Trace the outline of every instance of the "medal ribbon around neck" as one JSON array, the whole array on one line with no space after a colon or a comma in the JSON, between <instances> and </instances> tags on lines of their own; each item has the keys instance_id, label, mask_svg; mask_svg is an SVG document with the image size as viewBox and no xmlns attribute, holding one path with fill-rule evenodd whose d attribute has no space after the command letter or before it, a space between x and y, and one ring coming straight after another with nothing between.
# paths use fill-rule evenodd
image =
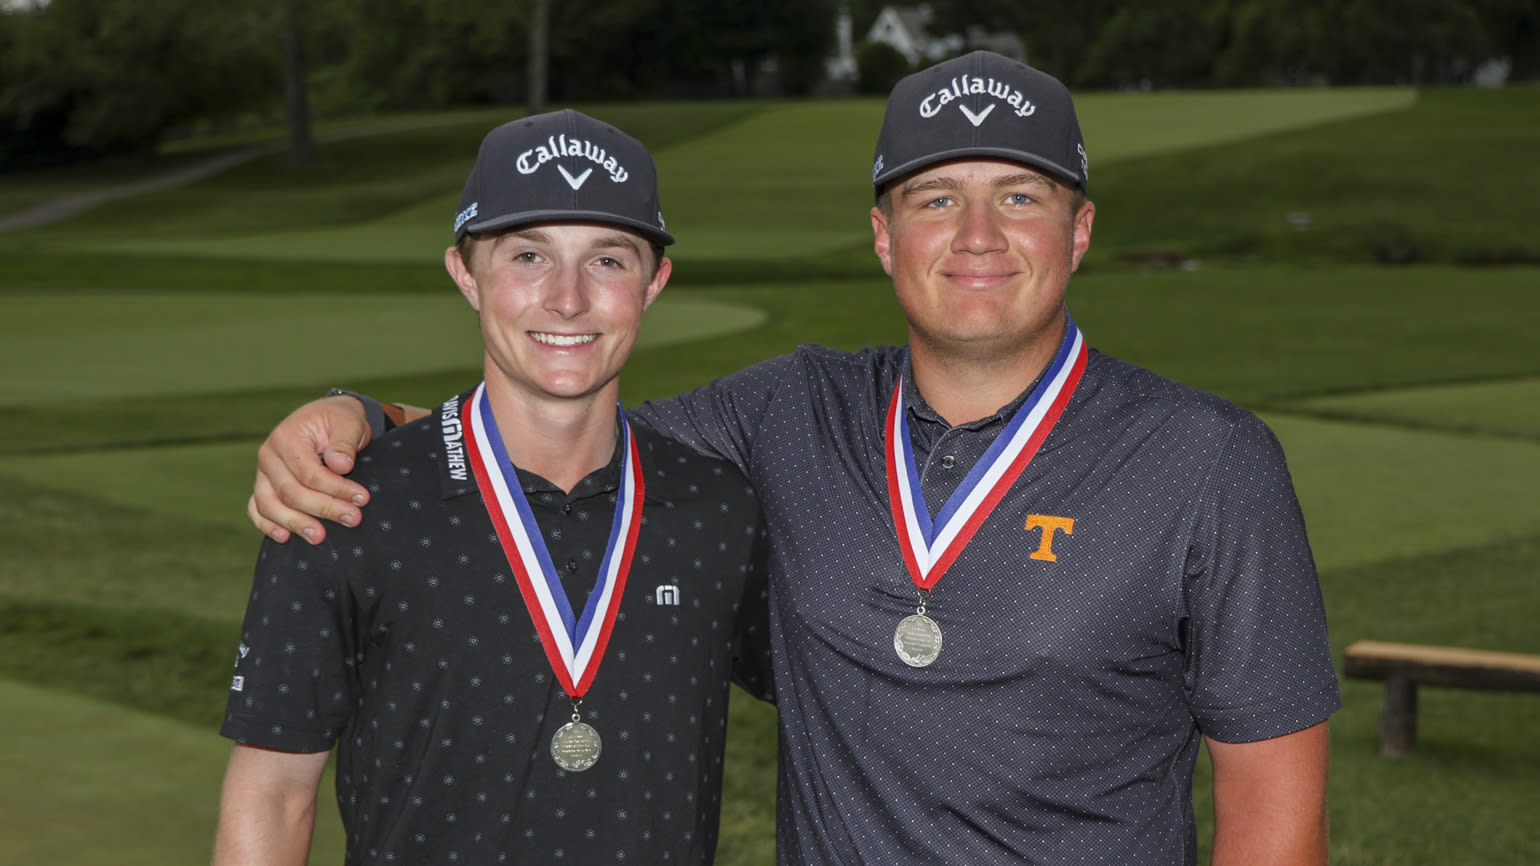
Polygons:
<instances>
[{"instance_id":1,"label":"medal ribbon around neck","mask_svg":"<svg viewBox=\"0 0 1540 866\"><path fill-rule=\"evenodd\" d=\"M902 378L893 393L885 429L887 474L891 510L904 560L915 584L922 592L932 589L1034 456L1062 413L1084 371L1089 352L1080 331L1066 313L1066 333L1052 361L1036 387L937 514L933 523L924 498L913 454L903 402Z\"/></svg>"},{"instance_id":2,"label":"medal ribbon around neck","mask_svg":"<svg viewBox=\"0 0 1540 866\"><path fill-rule=\"evenodd\" d=\"M644 500L644 486L636 443L623 411L619 411L622 451L620 487L612 527L596 585L580 617L575 617L534 517L504 447L482 384L468 401L470 422L465 438L470 463L480 491L558 682L573 701L584 697L599 667L617 616L637 542Z\"/></svg>"}]
</instances>

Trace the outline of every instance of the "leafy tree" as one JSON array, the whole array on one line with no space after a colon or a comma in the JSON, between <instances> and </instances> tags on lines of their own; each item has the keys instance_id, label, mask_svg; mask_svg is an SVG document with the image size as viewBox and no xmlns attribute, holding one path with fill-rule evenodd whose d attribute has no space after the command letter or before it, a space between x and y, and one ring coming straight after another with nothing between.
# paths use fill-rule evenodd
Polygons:
<instances>
[{"instance_id":1,"label":"leafy tree","mask_svg":"<svg viewBox=\"0 0 1540 866\"><path fill-rule=\"evenodd\" d=\"M856 52L858 75L858 89L864 94L887 94L897 82L911 71L907 58L896 48L885 42L861 42Z\"/></svg>"},{"instance_id":2,"label":"leafy tree","mask_svg":"<svg viewBox=\"0 0 1540 866\"><path fill-rule=\"evenodd\" d=\"M229 0L56 0L33 15L9 16L13 42L6 50L0 87L0 114L24 133L35 128L44 139L54 134L71 152L99 154L145 151L154 146L166 129L191 120L235 114L271 99L278 89L272 23L267 9Z\"/></svg>"}]
</instances>

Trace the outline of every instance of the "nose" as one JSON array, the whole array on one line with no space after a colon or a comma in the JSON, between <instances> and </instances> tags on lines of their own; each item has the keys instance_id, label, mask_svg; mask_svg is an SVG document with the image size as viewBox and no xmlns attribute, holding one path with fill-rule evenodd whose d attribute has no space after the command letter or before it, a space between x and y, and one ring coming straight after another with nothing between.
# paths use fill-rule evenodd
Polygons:
<instances>
[{"instance_id":1,"label":"nose","mask_svg":"<svg viewBox=\"0 0 1540 866\"><path fill-rule=\"evenodd\" d=\"M548 287L545 306L547 310L565 319L572 319L587 311L589 306L588 298L580 267L568 265L560 268L552 277Z\"/></svg>"},{"instance_id":2,"label":"nose","mask_svg":"<svg viewBox=\"0 0 1540 866\"><path fill-rule=\"evenodd\" d=\"M1008 247L1008 241L999 223L1000 216L987 201L974 200L966 203L961 209L960 222L951 244L951 251L959 253L982 254L1005 251Z\"/></svg>"}]
</instances>

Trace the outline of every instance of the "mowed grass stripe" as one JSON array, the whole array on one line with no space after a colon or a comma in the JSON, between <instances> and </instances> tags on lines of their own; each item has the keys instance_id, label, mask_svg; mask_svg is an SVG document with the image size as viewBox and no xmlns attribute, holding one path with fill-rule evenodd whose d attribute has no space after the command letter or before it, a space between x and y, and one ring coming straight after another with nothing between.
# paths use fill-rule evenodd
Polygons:
<instances>
[{"instance_id":1,"label":"mowed grass stripe","mask_svg":"<svg viewBox=\"0 0 1540 866\"><path fill-rule=\"evenodd\" d=\"M1540 442L1494 440L1479 436L1408 430L1266 413L1262 414L1283 443L1307 523L1312 548L1321 569L1358 565L1390 558L1426 554L1531 534L1540 518Z\"/></svg>"},{"instance_id":2,"label":"mowed grass stripe","mask_svg":"<svg viewBox=\"0 0 1540 866\"><path fill-rule=\"evenodd\" d=\"M884 103L873 98L758 104L737 116L692 114L682 106L661 106L645 114L610 105L600 114L655 147L664 211L681 244L674 252L680 259L791 258L839 250L869 240L870 170ZM276 159L254 164L205 188L146 196L145 208L157 216L129 223L115 208L99 236L69 239L92 250L242 257L285 252L302 259L413 261L442 249L474 146L465 143L465 128L407 131L333 146L349 155L323 186L298 186ZM1131 158L1233 142L1277 132L1410 107L1417 100L1415 89L1267 90L1142 94L1086 94L1077 100L1095 179L1097 168ZM680 125L696 135L664 134L660 128L669 111L684 112ZM285 196L300 219L278 220L277 213ZM388 175L377 168L389 158L400 163L400 172ZM352 206L339 211L336 202L352 200ZM210 196L218 190L239 195Z\"/></svg>"},{"instance_id":3,"label":"mowed grass stripe","mask_svg":"<svg viewBox=\"0 0 1540 866\"><path fill-rule=\"evenodd\" d=\"M70 864L74 866L164 866L171 863L207 863L212 851L222 777L230 746L213 728L184 724L117 705L0 679L0 705L8 709L0 718L0 764L6 768L7 785L0 785L0 862L11 864ZM342 863L342 838L329 771L320 796L318 829L309 862L317 864Z\"/></svg>"},{"instance_id":4,"label":"mowed grass stripe","mask_svg":"<svg viewBox=\"0 0 1540 866\"><path fill-rule=\"evenodd\" d=\"M1540 438L1540 377L1517 380L1402 388L1291 401L1291 407L1324 415L1389 423L1484 431L1499 435L1510 435Z\"/></svg>"},{"instance_id":5,"label":"mowed grass stripe","mask_svg":"<svg viewBox=\"0 0 1540 866\"><path fill-rule=\"evenodd\" d=\"M1310 531L1313 549L1322 569L1360 564L1394 556L1433 552L1525 534L1540 521L1540 442L1505 441L1443 433L1403 430L1266 413L1264 417L1274 428L1285 446ZM250 488L254 448L248 443L0 458L0 475L126 507L142 507L184 526L212 523L235 529L245 525L244 504Z\"/></svg>"},{"instance_id":6,"label":"mowed grass stripe","mask_svg":"<svg viewBox=\"0 0 1540 866\"><path fill-rule=\"evenodd\" d=\"M8 296L9 315L0 330L0 406L104 396L163 395L277 387L333 376L339 380L481 367L482 349L474 312L445 276L441 292L419 296L376 296L365 300L356 295L316 293L297 305L293 296L152 294L87 294ZM656 347L749 330L765 322L765 312L751 307L666 293L647 311L638 345Z\"/></svg>"}]
</instances>

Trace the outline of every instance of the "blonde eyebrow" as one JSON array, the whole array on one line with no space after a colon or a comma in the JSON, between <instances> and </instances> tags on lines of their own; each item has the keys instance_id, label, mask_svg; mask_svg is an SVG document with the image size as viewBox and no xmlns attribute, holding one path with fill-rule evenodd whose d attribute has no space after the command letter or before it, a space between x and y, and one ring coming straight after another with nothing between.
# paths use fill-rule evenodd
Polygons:
<instances>
[{"instance_id":1,"label":"blonde eyebrow","mask_svg":"<svg viewBox=\"0 0 1540 866\"><path fill-rule=\"evenodd\" d=\"M906 197L914 194L941 191L949 191L958 189L961 185L956 179L946 176L939 176L923 180L911 180L905 183L900 191L901 196Z\"/></svg>"},{"instance_id":2,"label":"blonde eyebrow","mask_svg":"<svg viewBox=\"0 0 1540 866\"><path fill-rule=\"evenodd\" d=\"M612 247L620 247L628 249L640 257L641 253L640 248L630 236L626 234L617 233L617 234L602 236L594 239L591 248L597 250Z\"/></svg>"},{"instance_id":3,"label":"blonde eyebrow","mask_svg":"<svg viewBox=\"0 0 1540 866\"><path fill-rule=\"evenodd\" d=\"M907 197L911 195L942 191L954 191L963 186L958 179L944 175L923 180L913 180L904 184L900 191L900 196ZM1040 173L1032 171L1023 171L1018 173L999 177L990 184L997 189L1001 189L1023 185L1043 187L1050 191L1058 188L1058 184L1050 178Z\"/></svg>"},{"instance_id":4,"label":"blonde eyebrow","mask_svg":"<svg viewBox=\"0 0 1540 866\"><path fill-rule=\"evenodd\" d=\"M617 232L595 238L589 248L595 250L616 247L628 249L640 256L641 249L629 235ZM494 249L506 239L516 237L535 243L548 244L552 243L551 235L538 228L529 228L504 233L499 235L494 243Z\"/></svg>"},{"instance_id":5,"label":"blonde eyebrow","mask_svg":"<svg viewBox=\"0 0 1540 866\"><path fill-rule=\"evenodd\" d=\"M1041 186L1051 190L1057 189L1059 185L1049 177L1036 172L1024 172L1000 178L996 181L995 186L999 188L1021 185Z\"/></svg>"},{"instance_id":6,"label":"blonde eyebrow","mask_svg":"<svg viewBox=\"0 0 1540 866\"><path fill-rule=\"evenodd\" d=\"M550 236L541 230L532 228L530 229L521 229L502 233L497 236L493 243L494 250L506 240L515 237L537 243L549 244L551 240Z\"/></svg>"}]
</instances>

